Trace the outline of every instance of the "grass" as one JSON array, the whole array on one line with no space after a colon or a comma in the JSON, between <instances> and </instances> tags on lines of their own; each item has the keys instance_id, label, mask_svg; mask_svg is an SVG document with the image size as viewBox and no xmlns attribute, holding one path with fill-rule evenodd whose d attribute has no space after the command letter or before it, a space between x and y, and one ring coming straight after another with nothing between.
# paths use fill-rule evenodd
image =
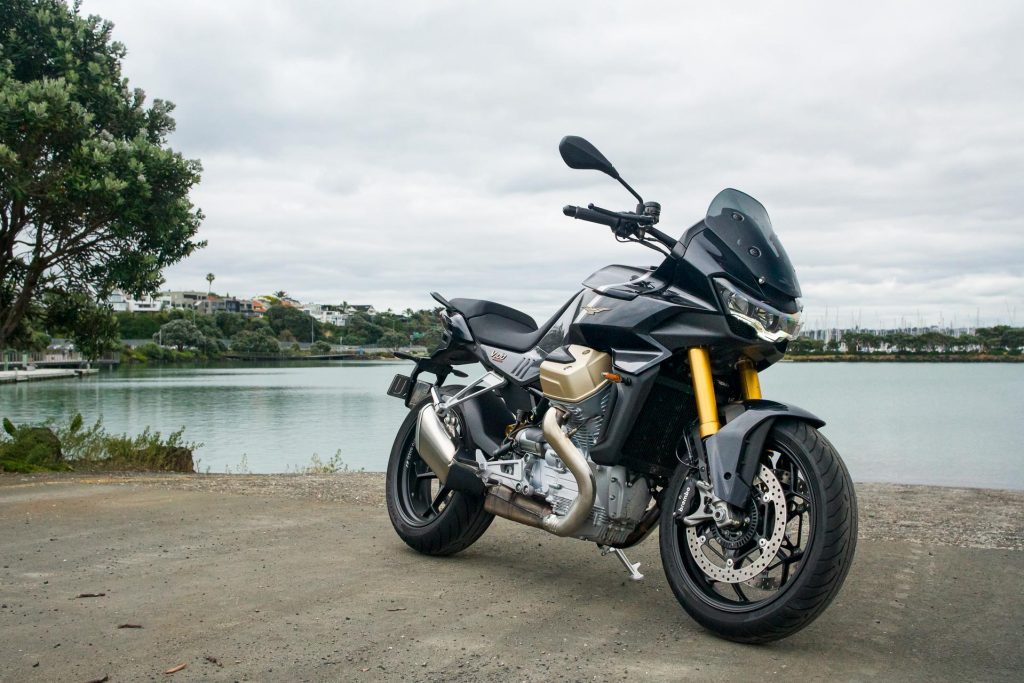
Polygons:
<instances>
[{"instance_id":1,"label":"grass","mask_svg":"<svg viewBox=\"0 0 1024 683\"><path fill-rule=\"evenodd\" d=\"M184 428L170 433L166 438L159 432L147 428L137 436L107 434L100 420L91 426L85 427L81 414L77 414L65 425L58 425L51 421L41 424L15 426L7 417L3 421L3 431L0 435L0 471L27 473L45 471L159 471L196 472L193 452L202 445L185 441L183 437Z\"/></svg>"}]
</instances>

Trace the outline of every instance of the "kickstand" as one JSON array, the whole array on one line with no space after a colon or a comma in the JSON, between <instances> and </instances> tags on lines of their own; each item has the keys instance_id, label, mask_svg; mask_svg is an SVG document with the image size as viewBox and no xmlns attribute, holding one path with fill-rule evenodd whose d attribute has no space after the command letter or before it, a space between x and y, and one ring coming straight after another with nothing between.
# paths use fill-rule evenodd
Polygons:
<instances>
[{"instance_id":1,"label":"kickstand","mask_svg":"<svg viewBox=\"0 0 1024 683\"><path fill-rule=\"evenodd\" d=\"M616 556L625 568L630 573L630 579L634 581L641 581L645 576L637 570L642 563L631 563L628 558L622 550L617 548L612 548L608 546L599 546L602 556L612 553Z\"/></svg>"}]
</instances>

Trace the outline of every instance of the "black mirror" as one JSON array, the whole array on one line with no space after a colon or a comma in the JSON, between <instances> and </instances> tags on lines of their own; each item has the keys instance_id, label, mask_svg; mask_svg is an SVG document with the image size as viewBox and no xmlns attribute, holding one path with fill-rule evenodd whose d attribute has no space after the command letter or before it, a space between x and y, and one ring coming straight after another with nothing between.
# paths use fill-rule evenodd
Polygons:
<instances>
[{"instance_id":1,"label":"black mirror","mask_svg":"<svg viewBox=\"0 0 1024 683\"><path fill-rule=\"evenodd\" d=\"M614 178L619 179L618 173L612 164L597 148L584 138L577 136L565 136L559 144L559 151L565 163L571 168L597 170Z\"/></svg>"}]
</instances>

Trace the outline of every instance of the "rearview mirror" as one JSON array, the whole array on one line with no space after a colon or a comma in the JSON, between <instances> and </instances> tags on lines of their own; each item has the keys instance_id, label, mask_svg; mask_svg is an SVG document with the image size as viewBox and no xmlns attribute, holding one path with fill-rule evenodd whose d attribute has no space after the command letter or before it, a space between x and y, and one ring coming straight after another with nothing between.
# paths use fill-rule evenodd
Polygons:
<instances>
[{"instance_id":1,"label":"rearview mirror","mask_svg":"<svg viewBox=\"0 0 1024 683\"><path fill-rule=\"evenodd\" d=\"M577 136L565 136L559 144L559 151L565 163L571 168L597 170L614 178L619 179L618 173L612 164L597 148L584 138Z\"/></svg>"}]
</instances>

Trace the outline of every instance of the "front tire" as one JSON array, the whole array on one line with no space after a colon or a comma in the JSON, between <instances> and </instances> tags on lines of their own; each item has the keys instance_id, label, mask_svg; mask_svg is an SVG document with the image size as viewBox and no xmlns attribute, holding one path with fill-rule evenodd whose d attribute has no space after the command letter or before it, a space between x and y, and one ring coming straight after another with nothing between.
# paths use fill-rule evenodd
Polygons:
<instances>
[{"instance_id":1,"label":"front tire","mask_svg":"<svg viewBox=\"0 0 1024 683\"><path fill-rule=\"evenodd\" d=\"M747 518L762 526L752 531L720 532L712 521L688 529L674 516L691 469L679 465L665 493L660 530L661 557L668 581L681 605L701 625L726 639L748 643L763 643L787 637L811 623L837 595L852 563L857 537L857 503L850 475L835 449L816 429L801 421L781 419L774 424L761 457L762 474L754 482L763 491L756 496ZM773 537L772 532L785 497L785 515ZM759 542L770 551L761 571ZM742 572L744 564L758 573L747 580Z\"/></svg>"},{"instance_id":2,"label":"front tire","mask_svg":"<svg viewBox=\"0 0 1024 683\"><path fill-rule=\"evenodd\" d=\"M405 543L418 552L428 555L445 556L457 553L474 543L486 530L493 520L493 515L485 511L483 498L466 493L447 489L419 456L415 446L415 428L421 404L412 409L400 427L391 452L386 477L386 499L389 516L396 532ZM462 433L462 439L468 439L468 435Z\"/></svg>"}]
</instances>

